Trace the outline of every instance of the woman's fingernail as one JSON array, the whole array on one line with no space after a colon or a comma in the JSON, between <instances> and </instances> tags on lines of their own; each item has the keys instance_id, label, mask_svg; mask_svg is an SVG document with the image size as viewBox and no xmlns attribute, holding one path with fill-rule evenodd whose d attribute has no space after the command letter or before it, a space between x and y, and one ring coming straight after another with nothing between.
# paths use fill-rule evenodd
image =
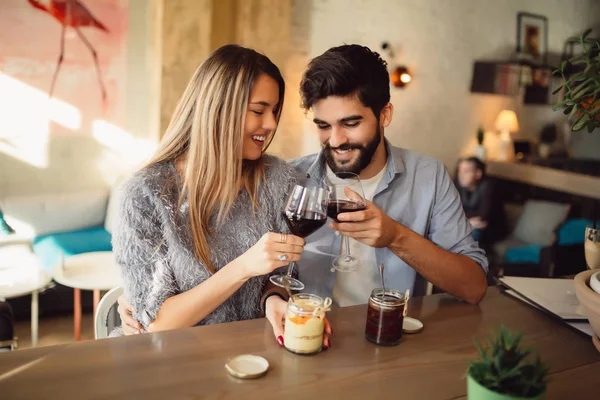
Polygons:
<instances>
[{"instance_id":1,"label":"woman's fingernail","mask_svg":"<svg viewBox=\"0 0 600 400\"><path fill-rule=\"evenodd\" d=\"M333 336L334 332L332 327L330 327L330 331L331 331L330 335Z\"/></svg>"},{"instance_id":2,"label":"woman's fingernail","mask_svg":"<svg viewBox=\"0 0 600 400\"><path fill-rule=\"evenodd\" d=\"M284 342L283 335L282 337L281 335L277 337L277 342L278 342L280 346L284 346Z\"/></svg>"},{"instance_id":3,"label":"woman's fingernail","mask_svg":"<svg viewBox=\"0 0 600 400\"><path fill-rule=\"evenodd\" d=\"M339 231L335 231L335 236L339 236L340 235Z\"/></svg>"}]
</instances>

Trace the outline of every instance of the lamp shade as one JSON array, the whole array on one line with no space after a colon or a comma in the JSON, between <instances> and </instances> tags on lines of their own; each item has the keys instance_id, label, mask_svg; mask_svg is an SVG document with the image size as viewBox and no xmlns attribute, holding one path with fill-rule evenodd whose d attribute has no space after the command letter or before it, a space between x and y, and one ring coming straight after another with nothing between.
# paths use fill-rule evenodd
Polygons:
<instances>
[{"instance_id":1,"label":"lamp shade","mask_svg":"<svg viewBox=\"0 0 600 400\"><path fill-rule=\"evenodd\" d=\"M519 131L519 126L517 118L515 112L511 110L503 110L498 116L495 122L496 129L500 131L517 132Z\"/></svg>"}]
</instances>

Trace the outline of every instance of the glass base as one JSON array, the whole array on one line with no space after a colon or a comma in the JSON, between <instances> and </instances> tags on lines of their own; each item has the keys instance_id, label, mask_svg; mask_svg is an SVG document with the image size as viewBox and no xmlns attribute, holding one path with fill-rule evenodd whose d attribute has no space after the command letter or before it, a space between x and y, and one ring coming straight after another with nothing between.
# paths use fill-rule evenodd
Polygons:
<instances>
[{"instance_id":1,"label":"glass base","mask_svg":"<svg viewBox=\"0 0 600 400\"><path fill-rule=\"evenodd\" d=\"M393 342L384 342L378 341L374 338L370 337L369 335L365 335L365 339L370 342L376 345L386 347L393 347L398 345L401 341L401 339L398 340Z\"/></svg>"},{"instance_id":2,"label":"glass base","mask_svg":"<svg viewBox=\"0 0 600 400\"><path fill-rule=\"evenodd\" d=\"M270 277L270 281L274 284L281 287L285 288L286 286L290 288L290 290L299 291L304 289L305 285L297 279L290 277L286 275L276 275Z\"/></svg>"},{"instance_id":3,"label":"glass base","mask_svg":"<svg viewBox=\"0 0 600 400\"><path fill-rule=\"evenodd\" d=\"M332 265L335 270L342 272L350 272L355 271L360 263L359 259L353 256L349 255L342 255L337 257L332 261Z\"/></svg>"},{"instance_id":4,"label":"glass base","mask_svg":"<svg viewBox=\"0 0 600 400\"><path fill-rule=\"evenodd\" d=\"M313 352L299 352L292 350L289 348L284 346L284 347L287 351L296 355L305 356L313 356L318 354L322 352L322 347L317 350Z\"/></svg>"}]
</instances>

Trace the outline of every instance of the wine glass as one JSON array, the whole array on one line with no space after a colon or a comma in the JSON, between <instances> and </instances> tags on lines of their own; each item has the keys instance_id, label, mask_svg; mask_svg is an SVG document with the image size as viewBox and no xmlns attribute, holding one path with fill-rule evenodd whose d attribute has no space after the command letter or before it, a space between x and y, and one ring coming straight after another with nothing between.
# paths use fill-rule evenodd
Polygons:
<instances>
[{"instance_id":1,"label":"wine glass","mask_svg":"<svg viewBox=\"0 0 600 400\"><path fill-rule=\"evenodd\" d=\"M300 185L296 185L288 197L284 210L282 210L282 215L288 226L291 233L297 236L305 238L323 226L327 220L327 207L328 199L326 190L320 187L313 187ZM270 281L276 285L298 291L304 289L304 284L291 276L296 263L293 261L288 265L287 274L274 275L270 277Z\"/></svg>"},{"instance_id":2,"label":"wine glass","mask_svg":"<svg viewBox=\"0 0 600 400\"><path fill-rule=\"evenodd\" d=\"M329 197L327 215L339 223L338 216L340 213L360 211L366 209L366 202L364 198L364 192L358 175L351 173L346 172L333 175L328 175ZM351 254L348 237L342 235L342 253L332 261L332 265L335 270L343 272L349 272L354 271L361 261L360 258Z\"/></svg>"}]
</instances>

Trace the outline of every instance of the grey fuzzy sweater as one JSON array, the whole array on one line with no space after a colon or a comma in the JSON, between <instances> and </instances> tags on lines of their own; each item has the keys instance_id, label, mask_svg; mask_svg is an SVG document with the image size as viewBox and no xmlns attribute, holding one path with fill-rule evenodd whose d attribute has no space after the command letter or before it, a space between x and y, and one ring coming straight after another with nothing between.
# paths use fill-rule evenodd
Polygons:
<instances>
[{"instance_id":1,"label":"grey fuzzy sweater","mask_svg":"<svg viewBox=\"0 0 600 400\"><path fill-rule=\"evenodd\" d=\"M175 213L181 188L181 181L173 163L164 163L141 170L122 186L119 223L113 233L113 249L120 268L126 298L136 309L134 316L145 328L152 322L166 299L195 287L210 277L210 273L195 259L193 248L187 201L183 203L179 213ZM295 169L284 161L271 156L266 156L265 176L258 193L259 210L253 216L251 200L246 191L241 191L223 225L214 228L208 240L214 268L218 270L248 250L267 232L289 232L281 214L287 194L300 177ZM237 292L198 324L211 324L256 318L260 316L260 298L268 277L263 276L250 279Z\"/></svg>"}]
</instances>

